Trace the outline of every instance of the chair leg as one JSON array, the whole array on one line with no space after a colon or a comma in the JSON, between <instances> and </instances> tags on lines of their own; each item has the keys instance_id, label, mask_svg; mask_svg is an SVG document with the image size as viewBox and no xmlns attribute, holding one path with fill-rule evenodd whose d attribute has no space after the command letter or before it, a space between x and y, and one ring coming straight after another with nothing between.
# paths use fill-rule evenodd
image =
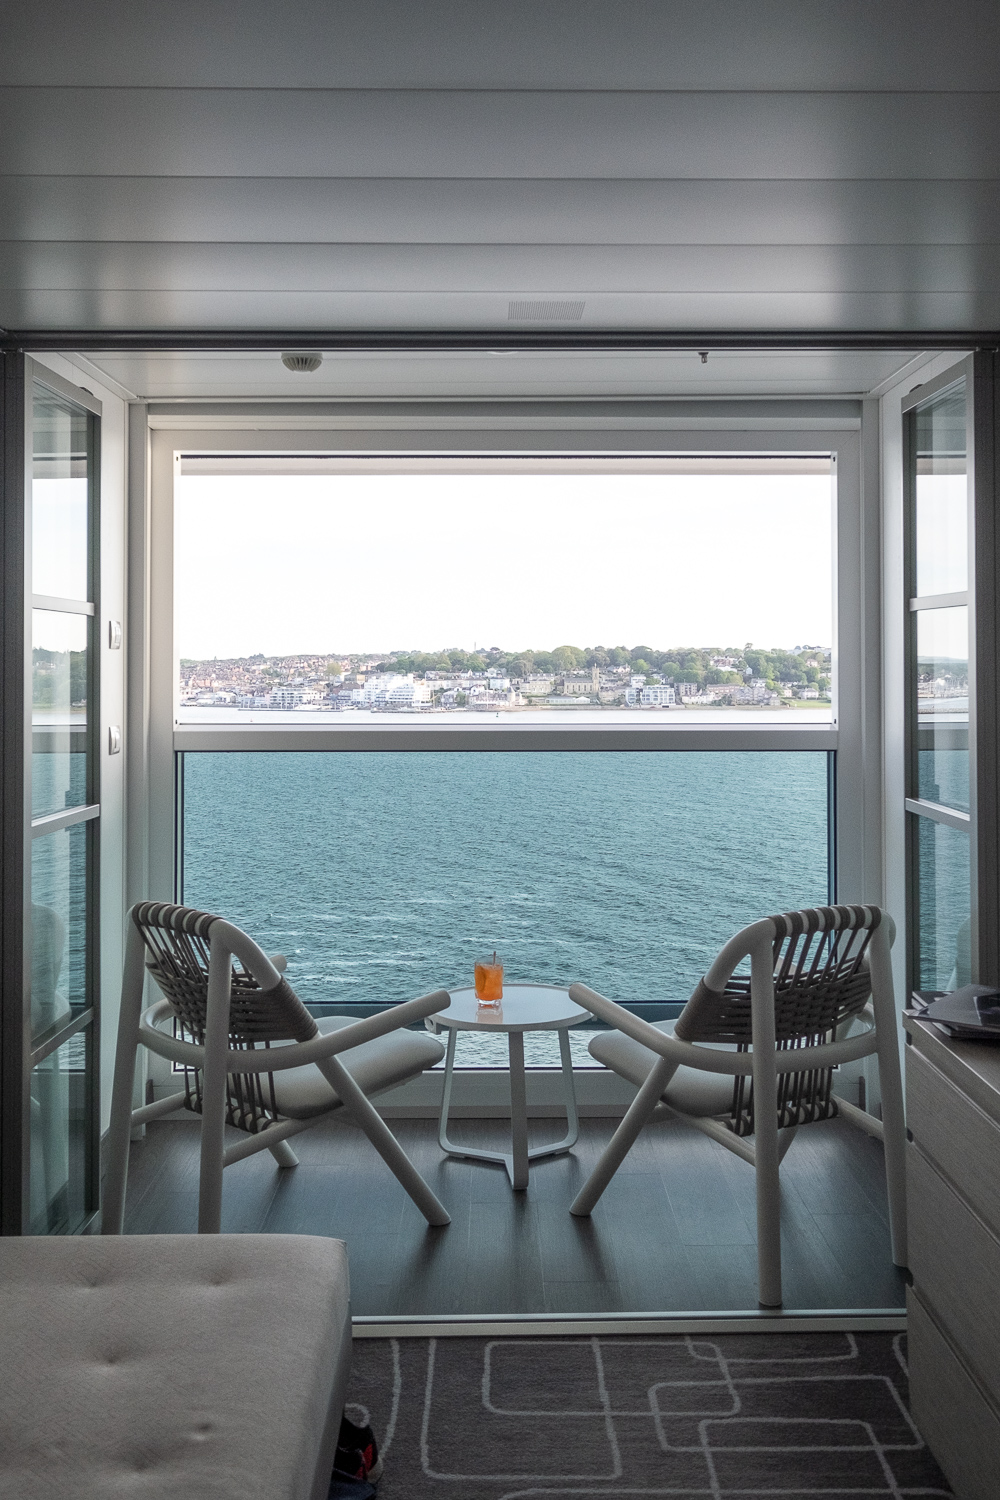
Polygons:
<instances>
[{"instance_id":1,"label":"chair leg","mask_svg":"<svg viewBox=\"0 0 1000 1500\"><path fill-rule=\"evenodd\" d=\"M574 1216L588 1217L653 1112L658 1106L661 1096L676 1068L676 1063L661 1058L654 1066L604 1152L594 1170L570 1207L570 1211Z\"/></svg>"},{"instance_id":2,"label":"chair leg","mask_svg":"<svg viewBox=\"0 0 1000 1500\"><path fill-rule=\"evenodd\" d=\"M225 1095L222 1096L219 1108L209 1111L208 1089L204 1089L201 1129L198 1222L198 1234L217 1234L221 1232L222 1198L224 1159Z\"/></svg>"},{"instance_id":3,"label":"chair leg","mask_svg":"<svg viewBox=\"0 0 1000 1500\"><path fill-rule=\"evenodd\" d=\"M773 1114L763 1125L758 1113L755 1132L755 1163L756 1185L759 1304L763 1307L781 1307L782 1301L780 1222L780 1161L777 1122Z\"/></svg>"},{"instance_id":4,"label":"chair leg","mask_svg":"<svg viewBox=\"0 0 1000 1500\"><path fill-rule=\"evenodd\" d=\"M232 956L222 934L216 936L216 931L226 925L219 923L214 926L210 942L210 952L203 1078L198 1221L198 1234L219 1234L221 1230L227 1084L226 1062L229 1042L229 1018L232 971L231 964Z\"/></svg>"},{"instance_id":5,"label":"chair leg","mask_svg":"<svg viewBox=\"0 0 1000 1500\"><path fill-rule=\"evenodd\" d=\"M130 1140L136 1058L139 1044L139 1027L145 978L144 945L139 932L130 918L122 987L107 1155L107 1169L103 1188L101 1233L105 1235L122 1235Z\"/></svg>"},{"instance_id":6,"label":"chair leg","mask_svg":"<svg viewBox=\"0 0 1000 1500\"><path fill-rule=\"evenodd\" d=\"M895 1035L889 1035L886 1046L879 1033L879 1076L882 1101L883 1144L890 1223L892 1257L895 1266L904 1267L908 1264L906 1190L905 1127L901 1081Z\"/></svg>"},{"instance_id":7,"label":"chair leg","mask_svg":"<svg viewBox=\"0 0 1000 1500\"><path fill-rule=\"evenodd\" d=\"M907 1239L905 1161L905 1121L898 1039L898 1018L895 1007L890 948L892 935L884 922L873 936L871 946L872 1000L876 1023L876 1044L882 1105L883 1141L890 1219L892 1255L896 1266L907 1266Z\"/></svg>"},{"instance_id":8,"label":"chair leg","mask_svg":"<svg viewBox=\"0 0 1000 1500\"><path fill-rule=\"evenodd\" d=\"M385 1123L346 1069L334 1056L317 1064L341 1100L347 1113L364 1132L428 1222L432 1226L443 1227L451 1222L450 1215L413 1165Z\"/></svg>"},{"instance_id":9,"label":"chair leg","mask_svg":"<svg viewBox=\"0 0 1000 1500\"><path fill-rule=\"evenodd\" d=\"M269 1147L269 1151L280 1168L293 1168L299 1165L299 1159L287 1140L281 1140Z\"/></svg>"}]
</instances>

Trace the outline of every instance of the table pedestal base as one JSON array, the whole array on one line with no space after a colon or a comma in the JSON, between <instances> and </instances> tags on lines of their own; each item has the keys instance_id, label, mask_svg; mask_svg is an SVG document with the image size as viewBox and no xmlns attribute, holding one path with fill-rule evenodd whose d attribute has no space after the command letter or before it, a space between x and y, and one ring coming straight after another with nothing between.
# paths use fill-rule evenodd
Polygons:
<instances>
[{"instance_id":1,"label":"table pedestal base","mask_svg":"<svg viewBox=\"0 0 1000 1500\"><path fill-rule=\"evenodd\" d=\"M454 1157L504 1164L514 1190L527 1189L530 1163L538 1159L568 1152L578 1139L579 1125L569 1038L565 1026L558 1030L568 1133L557 1143L528 1149L527 1140L527 1113L523 1031L508 1032L511 1111L511 1153L496 1152L458 1145L448 1138L447 1130L452 1090L457 1029L450 1030L447 1045L444 1086L439 1132L439 1144L446 1153Z\"/></svg>"}]
</instances>

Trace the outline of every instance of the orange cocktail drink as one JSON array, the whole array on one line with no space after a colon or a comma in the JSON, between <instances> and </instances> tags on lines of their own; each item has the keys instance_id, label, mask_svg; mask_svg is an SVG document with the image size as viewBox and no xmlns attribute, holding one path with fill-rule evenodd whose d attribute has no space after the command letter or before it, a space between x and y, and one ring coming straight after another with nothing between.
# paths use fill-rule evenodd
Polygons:
<instances>
[{"instance_id":1,"label":"orange cocktail drink","mask_svg":"<svg viewBox=\"0 0 1000 1500\"><path fill-rule=\"evenodd\" d=\"M491 959L485 959L475 962L475 994L480 1005L491 1006L498 1006L502 1003L503 989L503 964L497 959L495 951Z\"/></svg>"}]
</instances>

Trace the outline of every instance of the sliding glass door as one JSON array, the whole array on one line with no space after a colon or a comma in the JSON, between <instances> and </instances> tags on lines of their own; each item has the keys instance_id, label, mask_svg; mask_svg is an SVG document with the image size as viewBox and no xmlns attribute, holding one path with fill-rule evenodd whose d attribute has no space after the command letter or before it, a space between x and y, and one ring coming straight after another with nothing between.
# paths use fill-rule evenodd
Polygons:
<instances>
[{"instance_id":1,"label":"sliding glass door","mask_svg":"<svg viewBox=\"0 0 1000 1500\"><path fill-rule=\"evenodd\" d=\"M99 403L26 360L25 400L25 497L21 578L23 660L24 664L19 766L11 764L18 748L13 733L7 740L6 788L19 781L23 813L20 869L4 870L22 913L19 984L5 986L5 1044L8 1051L4 1105L5 1158L12 1175L5 1178L4 1228L7 1233L71 1233L80 1230L97 1209L99 1188L97 1045L98 946L99 704L98 499ZM15 619L15 601L9 598L10 619Z\"/></svg>"},{"instance_id":2,"label":"sliding glass door","mask_svg":"<svg viewBox=\"0 0 1000 1500\"><path fill-rule=\"evenodd\" d=\"M976 355L915 390L903 404L907 620L906 625L906 778L909 987L926 991L952 990L972 982L999 983L995 911L996 819L996 533L992 502L993 430L991 357Z\"/></svg>"}]
</instances>

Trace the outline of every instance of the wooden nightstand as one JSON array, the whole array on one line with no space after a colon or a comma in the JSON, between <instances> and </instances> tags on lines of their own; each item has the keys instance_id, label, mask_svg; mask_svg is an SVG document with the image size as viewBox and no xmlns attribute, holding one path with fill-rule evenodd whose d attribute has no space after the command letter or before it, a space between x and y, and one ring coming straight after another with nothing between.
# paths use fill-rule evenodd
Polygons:
<instances>
[{"instance_id":1,"label":"wooden nightstand","mask_svg":"<svg viewBox=\"0 0 1000 1500\"><path fill-rule=\"evenodd\" d=\"M908 1292L908 1338L912 1414L960 1500L995 1500L1000 1452L1000 1044L951 1040L930 1023L904 1017L906 1034L907 1166L909 1261L914 1283Z\"/></svg>"}]
</instances>

